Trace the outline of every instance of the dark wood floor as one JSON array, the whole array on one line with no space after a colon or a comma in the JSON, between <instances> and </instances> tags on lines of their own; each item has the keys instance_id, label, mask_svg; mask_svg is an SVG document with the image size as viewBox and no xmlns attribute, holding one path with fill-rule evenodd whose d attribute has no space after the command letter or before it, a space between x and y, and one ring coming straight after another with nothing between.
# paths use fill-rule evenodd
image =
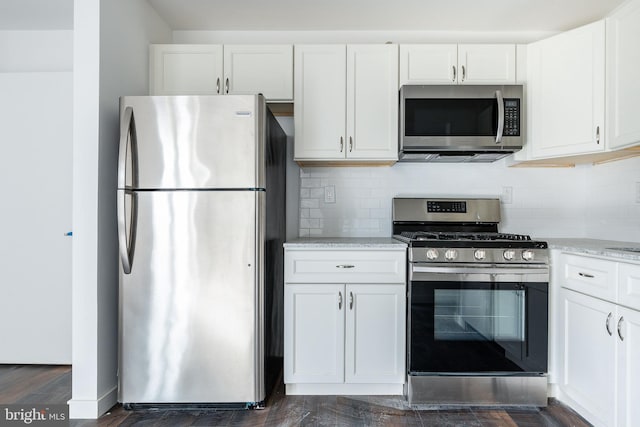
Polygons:
<instances>
[{"instance_id":1,"label":"dark wood floor","mask_svg":"<svg viewBox=\"0 0 640 427\"><path fill-rule=\"evenodd\" d=\"M279 382L263 410L245 411L214 411L210 410L190 411L126 411L118 405L98 420L73 420L70 425L75 427L112 426L292 426L471 426L478 427L491 426L500 427L519 426L523 427L552 426L591 426L586 421L568 407L552 399L546 408L538 409L515 408L501 409L464 408L443 410L421 410L409 408L400 397L353 396L284 396L284 385ZM0 365L0 404L24 403L45 404L64 404L71 398L71 371L70 367L25 365Z\"/></svg>"}]
</instances>

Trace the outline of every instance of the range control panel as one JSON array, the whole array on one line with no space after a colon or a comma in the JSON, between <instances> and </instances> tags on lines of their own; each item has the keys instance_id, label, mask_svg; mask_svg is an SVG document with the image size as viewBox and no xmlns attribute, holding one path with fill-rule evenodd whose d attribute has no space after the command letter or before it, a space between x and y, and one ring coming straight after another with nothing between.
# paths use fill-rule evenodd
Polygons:
<instances>
[{"instance_id":1,"label":"range control panel","mask_svg":"<svg viewBox=\"0 0 640 427\"><path fill-rule=\"evenodd\" d=\"M503 136L520 136L520 100L518 99L509 98L504 100L504 125Z\"/></svg>"}]
</instances>

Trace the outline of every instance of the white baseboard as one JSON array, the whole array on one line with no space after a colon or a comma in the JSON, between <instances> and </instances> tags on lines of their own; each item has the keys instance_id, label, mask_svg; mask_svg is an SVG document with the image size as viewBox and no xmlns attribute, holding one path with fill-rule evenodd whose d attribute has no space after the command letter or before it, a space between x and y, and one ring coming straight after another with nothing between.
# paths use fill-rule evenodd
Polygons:
<instances>
[{"instance_id":1,"label":"white baseboard","mask_svg":"<svg viewBox=\"0 0 640 427\"><path fill-rule=\"evenodd\" d=\"M69 409L69 419L96 419L105 413L115 405L117 404L117 386L115 386L96 400L88 400L72 399L68 401Z\"/></svg>"}]
</instances>

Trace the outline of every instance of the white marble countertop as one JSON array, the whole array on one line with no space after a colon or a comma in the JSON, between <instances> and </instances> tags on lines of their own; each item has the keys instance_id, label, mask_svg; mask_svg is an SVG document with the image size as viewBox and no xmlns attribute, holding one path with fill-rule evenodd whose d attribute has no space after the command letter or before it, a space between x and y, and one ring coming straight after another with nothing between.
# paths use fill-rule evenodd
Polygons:
<instances>
[{"instance_id":1,"label":"white marble countertop","mask_svg":"<svg viewBox=\"0 0 640 427\"><path fill-rule=\"evenodd\" d=\"M351 238L337 237L311 238L300 238L291 240L284 243L284 248L294 248L307 249L311 248L318 249L356 249L360 248L365 249L403 249L407 247L406 243L390 238Z\"/></svg>"},{"instance_id":2,"label":"white marble countertop","mask_svg":"<svg viewBox=\"0 0 640 427\"><path fill-rule=\"evenodd\" d=\"M580 238L549 238L540 240L547 241L550 249L556 249L564 251L604 257L608 257L623 260L640 262L640 242L629 242ZM624 251L616 248L637 248L639 252Z\"/></svg>"}]
</instances>

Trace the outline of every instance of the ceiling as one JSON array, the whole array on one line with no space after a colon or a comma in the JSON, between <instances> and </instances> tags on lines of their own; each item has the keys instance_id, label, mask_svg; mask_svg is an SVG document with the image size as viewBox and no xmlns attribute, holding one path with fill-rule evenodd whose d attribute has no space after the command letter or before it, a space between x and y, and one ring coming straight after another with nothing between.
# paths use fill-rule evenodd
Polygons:
<instances>
[{"instance_id":1,"label":"ceiling","mask_svg":"<svg viewBox=\"0 0 640 427\"><path fill-rule=\"evenodd\" d=\"M324 30L391 31L563 31L601 18L625 0L408 0L186 0L147 0L174 30L216 30L220 31L267 30L305 30L320 31Z\"/></svg>"},{"instance_id":2,"label":"ceiling","mask_svg":"<svg viewBox=\"0 0 640 427\"><path fill-rule=\"evenodd\" d=\"M323 31L495 31L563 31L601 18L625 0L392 0L147 0L173 30L258 31L262 30ZM73 28L73 0L0 0L0 30L67 30Z\"/></svg>"}]
</instances>

